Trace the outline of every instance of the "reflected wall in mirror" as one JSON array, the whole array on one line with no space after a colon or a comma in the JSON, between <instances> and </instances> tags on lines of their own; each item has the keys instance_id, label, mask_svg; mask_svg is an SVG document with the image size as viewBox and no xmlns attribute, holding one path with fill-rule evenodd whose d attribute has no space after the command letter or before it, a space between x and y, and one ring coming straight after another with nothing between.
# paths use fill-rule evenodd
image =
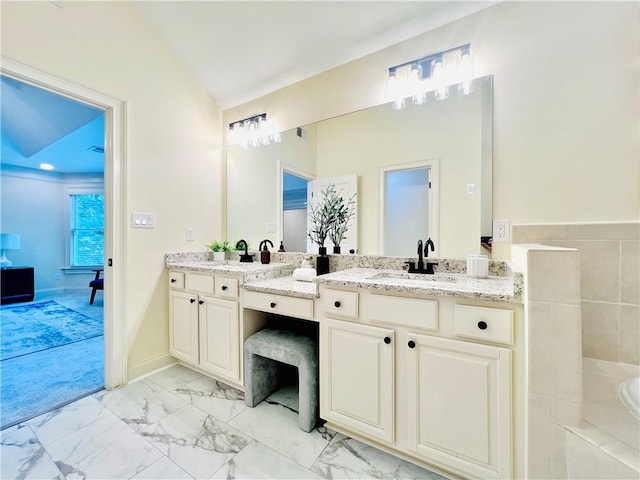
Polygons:
<instances>
[{"instance_id":1,"label":"reflected wall in mirror","mask_svg":"<svg viewBox=\"0 0 640 480\"><path fill-rule=\"evenodd\" d=\"M433 181L436 224L435 230L429 232L431 220L427 218L423 236L431 236L436 244L436 256L465 258L469 254L481 252L480 236L491 236L491 206L492 77L488 76L475 80L475 91L469 96L452 95L445 101L429 101L421 106L408 105L405 109L398 111L385 104L284 132L282 143L244 150L239 147L228 147L227 155L227 235L230 239L249 238L254 243L264 238L280 242L283 230L282 171L302 172L306 178L356 174L358 178L358 252L364 254L384 254L384 192L384 171L397 166L437 160L439 167L437 185ZM276 233L266 232L266 223L277 223ZM426 220L417 218L415 222L419 225ZM416 255L413 247L407 256Z\"/></svg>"}]
</instances>

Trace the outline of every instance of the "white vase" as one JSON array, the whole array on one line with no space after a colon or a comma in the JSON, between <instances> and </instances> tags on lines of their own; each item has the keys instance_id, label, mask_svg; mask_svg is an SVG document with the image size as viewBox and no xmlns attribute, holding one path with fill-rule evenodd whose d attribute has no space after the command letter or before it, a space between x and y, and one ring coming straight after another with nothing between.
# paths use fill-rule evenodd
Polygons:
<instances>
[{"instance_id":1,"label":"white vase","mask_svg":"<svg viewBox=\"0 0 640 480\"><path fill-rule=\"evenodd\" d=\"M222 262L225 261L225 252L217 252L213 251L214 261L218 262Z\"/></svg>"}]
</instances>

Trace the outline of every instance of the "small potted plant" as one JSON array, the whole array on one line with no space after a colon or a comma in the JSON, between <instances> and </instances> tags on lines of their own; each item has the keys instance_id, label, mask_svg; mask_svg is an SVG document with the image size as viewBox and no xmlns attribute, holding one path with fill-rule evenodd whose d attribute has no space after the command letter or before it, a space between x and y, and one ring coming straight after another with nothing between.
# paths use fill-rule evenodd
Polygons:
<instances>
[{"instance_id":1,"label":"small potted plant","mask_svg":"<svg viewBox=\"0 0 640 480\"><path fill-rule=\"evenodd\" d=\"M221 241L213 240L210 244L206 245L213 251L214 261L224 261L226 252L232 251L231 243L227 240Z\"/></svg>"}]
</instances>

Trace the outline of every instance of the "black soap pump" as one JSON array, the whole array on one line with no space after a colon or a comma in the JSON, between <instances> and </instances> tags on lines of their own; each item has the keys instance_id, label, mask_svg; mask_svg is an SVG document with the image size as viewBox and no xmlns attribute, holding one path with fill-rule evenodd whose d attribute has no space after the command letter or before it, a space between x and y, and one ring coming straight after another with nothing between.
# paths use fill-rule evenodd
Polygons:
<instances>
[{"instance_id":1,"label":"black soap pump","mask_svg":"<svg viewBox=\"0 0 640 480\"><path fill-rule=\"evenodd\" d=\"M273 249L274 246L272 242L268 239L264 239L259 245L261 261L262 264L269 264L270 262L270 252L267 246L268 243Z\"/></svg>"}]
</instances>

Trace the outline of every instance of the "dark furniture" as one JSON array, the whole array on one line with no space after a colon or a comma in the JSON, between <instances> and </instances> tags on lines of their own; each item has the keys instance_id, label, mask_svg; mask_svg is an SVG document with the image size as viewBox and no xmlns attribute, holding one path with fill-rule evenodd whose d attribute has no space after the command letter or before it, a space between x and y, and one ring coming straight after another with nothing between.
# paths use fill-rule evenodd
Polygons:
<instances>
[{"instance_id":1,"label":"dark furniture","mask_svg":"<svg viewBox=\"0 0 640 480\"><path fill-rule=\"evenodd\" d=\"M97 290L103 290L104 284L104 279L100 277L100 273L104 270L102 269L92 270L96 272L95 277L89 284L92 289L90 300L91 306L94 302L95 296Z\"/></svg>"},{"instance_id":2,"label":"dark furniture","mask_svg":"<svg viewBox=\"0 0 640 480\"><path fill-rule=\"evenodd\" d=\"M1 297L0 304L5 304L34 301L34 267L12 266L10 267L0 267L0 291Z\"/></svg>"}]
</instances>

